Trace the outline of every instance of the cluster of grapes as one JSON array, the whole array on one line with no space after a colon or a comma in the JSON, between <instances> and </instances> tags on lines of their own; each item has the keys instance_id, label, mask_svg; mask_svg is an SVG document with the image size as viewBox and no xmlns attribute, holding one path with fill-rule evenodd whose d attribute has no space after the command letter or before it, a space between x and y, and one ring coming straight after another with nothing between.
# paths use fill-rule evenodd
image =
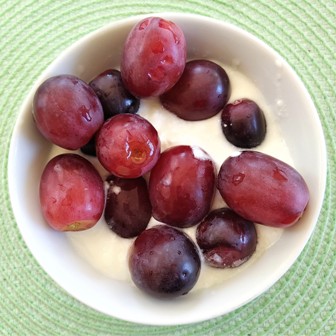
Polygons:
<instances>
[{"instance_id":1,"label":"cluster of grapes","mask_svg":"<svg viewBox=\"0 0 336 336\"><path fill-rule=\"evenodd\" d=\"M186 42L182 31L175 23L152 16L139 22L131 31L125 43L120 70L106 70L88 84L73 75L61 75L49 78L39 87L35 95L33 114L39 131L54 144L69 150L81 149L84 154L96 155L100 163L111 174L106 178L107 190L106 196L102 178L94 166L82 156L74 153L60 154L49 161L42 174L40 185L40 201L43 215L49 225L58 231L83 230L94 226L103 215L109 228L123 238L136 238L131 247L129 255L129 268L133 281L138 287L154 296L169 297L186 294L194 287L200 273L201 261L198 245L207 263L217 268L236 267L248 260L256 249L257 241L255 222L276 227L286 227L297 222L306 207L309 197L308 189L301 175L293 168L273 157L251 150L226 158L217 177L213 159L199 146L178 145L161 152L159 135L151 123L137 114L141 98L157 96L165 108L179 117L188 121L208 119L220 112L223 132L228 141L241 148L251 148L260 144L265 137L266 125L264 114L255 102L244 98L227 105L230 94L230 81L224 69L214 62L207 60L186 60ZM228 207L210 211L216 186ZM181 229L197 225L195 242ZM147 229L151 216L163 224Z\"/></svg>"}]
</instances>

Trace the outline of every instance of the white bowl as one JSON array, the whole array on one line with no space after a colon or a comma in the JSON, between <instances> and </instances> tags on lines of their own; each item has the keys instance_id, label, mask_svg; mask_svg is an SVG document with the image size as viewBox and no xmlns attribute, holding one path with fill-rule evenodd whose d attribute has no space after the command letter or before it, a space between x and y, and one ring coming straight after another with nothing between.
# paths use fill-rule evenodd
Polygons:
<instances>
[{"instance_id":1,"label":"white bowl","mask_svg":"<svg viewBox=\"0 0 336 336\"><path fill-rule=\"evenodd\" d=\"M324 138L317 112L303 84L287 63L272 49L250 34L230 24L212 19L190 14L161 13L156 15L172 20L182 28L188 41L188 58L209 58L234 67L249 78L263 95L267 108L274 114L280 136L274 140L276 149L284 146L288 149L294 166L305 178L311 193L311 198L308 208L298 224L285 230L277 241L254 259L253 263L220 284L207 288L192 291L187 295L176 300L162 301L144 295L129 282L109 278L94 267L74 249L66 234L55 232L46 225L41 215L38 197L38 185L41 174L52 147L36 130L32 116L32 99L38 85L48 77L62 73L74 74L87 81L105 69L119 65L123 43L132 26L144 16L133 17L110 24L78 41L59 56L41 76L23 104L13 132L8 165L9 188L12 205L16 220L23 237L34 257L51 277L70 294L87 305L106 314L122 319L145 324L170 325L190 323L209 319L229 312L247 303L267 290L291 267L305 246L317 222L324 195L326 176L326 156Z\"/></svg>"}]
</instances>

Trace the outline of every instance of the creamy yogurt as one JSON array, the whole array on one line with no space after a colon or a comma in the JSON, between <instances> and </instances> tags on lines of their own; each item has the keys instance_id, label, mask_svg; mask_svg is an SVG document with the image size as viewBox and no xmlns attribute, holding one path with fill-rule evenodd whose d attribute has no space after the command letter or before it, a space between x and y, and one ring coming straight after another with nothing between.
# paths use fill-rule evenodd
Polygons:
<instances>
[{"instance_id":1,"label":"creamy yogurt","mask_svg":"<svg viewBox=\"0 0 336 336\"><path fill-rule=\"evenodd\" d=\"M139 114L151 122L158 132L160 137L162 151L174 145L191 145L195 150L195 156L204 157L205 153L197 149L197 145L207 152L214 161L218 172L221 165L228 156L237 154L240 149L230 144L225 138L222 132L220 122L220 113L209 119L202 121L184 121L164 109L157 98L142 99ZM65 234L75 251L99 272L113 279L132 282L128 268L128 251L134 240L121 238L111 231L102 218L97 225L89 230L80 232L69 232ZM262 144L253 149L272 155L289 164L293 165L290 153L276 123L276 117L264 100L263 96L255 86L253 82L233 67L225 67L231 82L232 91L230 98L230 102L240 98L250 98L257 102L264 112L267 124L267 131L265 139ZM199 280L193 290L207 288L222 282L248 267L281 237L283 229L257 225L258 241L256 252L247 262L235 269L217 269L209 267L203 263ZM212 207L217 208L226 206L217 190ZM108 174L95 158L86 157L98 168L104 179ZM183 230L195 240L196 226ZM61 153L60 149L54 147L51 156ZM159 223L153 217L149 223L149 227Z\"/></svg>"}]
</instances>

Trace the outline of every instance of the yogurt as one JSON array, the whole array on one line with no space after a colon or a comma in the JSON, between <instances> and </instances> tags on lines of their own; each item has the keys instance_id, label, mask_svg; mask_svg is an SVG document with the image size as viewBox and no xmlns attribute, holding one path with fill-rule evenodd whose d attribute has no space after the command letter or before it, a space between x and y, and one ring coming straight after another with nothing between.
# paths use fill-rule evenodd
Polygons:
<instances>
[{"instance_id":1,"label":"yogurt","mask_svg":"<svg viewBox=\"0 0 336 336\"><path fill-rule=\"evenodd\" d=\"M179 145L189 145L195 148L195 155L205 155L194 146L198 146L205 150L213 160L218 172L221 165L228 156L235 155L241 150L228 142L225 138L221 129L220 118L220 113L213 117L202 121L184 121L162 107L158 98L143 99L138 113L152 123L157 130L160 137L162 151L172 146ZM97 225L89 230L80 232L66 232L66 237L77 253L99 272L110 278L132 283L128 267L128 251L135 238L131 239L125 239L118 236L108 228L103 217L97 224ZM231 91L230 102L240 98L249 98L256 101L265 114L267 125L266 136L262 144L253 149L272 155L293 166L289 150L276 123L276 116L270 107L266 103L261 92L255 87L254 83L235 68L224 66L231 81ZM252 266L254 261L267 251L267 249L278 241L283 233L283 229L268 227L256 224L258 242L256 251L246 263L234 269L217 269L207 266L203 261L200 277L193 290L208 288L220 283L234 276L246 268ZM226 206L218 191L216 192L212 207L214 209ZM108 174L95 158L87 157L99 170L104 179ZM195 240L196 226L183 230ZM59 150L55 147L50 156L59 155ZM148 227L159 223L152 217Z\"/></svg>"}]
</instances>

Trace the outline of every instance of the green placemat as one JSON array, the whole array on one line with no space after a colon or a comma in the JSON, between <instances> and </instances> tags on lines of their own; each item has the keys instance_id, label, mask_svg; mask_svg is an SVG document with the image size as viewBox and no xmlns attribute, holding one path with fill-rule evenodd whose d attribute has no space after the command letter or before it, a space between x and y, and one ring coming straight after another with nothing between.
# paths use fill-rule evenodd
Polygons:
<instances>
[{"instance_id":1,"label":"green placemat","mask_svg":"<svg viewBox=\"0 0 336 336\"><path fill-rule=\"evenodd\" d=\"M221 335L336 335L335 307L336 303L336 217L335 183L336 175L335 158L336 102L335 95L336 73L336 4L335 0L279 0L241 1L162 0L94 1L0 0L0 135L2 151L1 159L0 294L0 335ZM162 11L188 12L206 15L233 23L254 34L274 48L291 64L305 83L317 107L325 133L329 158L328 165L327 190L323 207L316 229L301 256L285 276L263 295L241 308L227 315L198 324L172 327L153 327L132 324L103 315L83 305L63 291L39 266L27 248L18 230L10 205L7 183L8 153L11 133L22 101L39 75L61 51L82 36L110 22L132 15Z\"/></svg>"}]
</instances>

